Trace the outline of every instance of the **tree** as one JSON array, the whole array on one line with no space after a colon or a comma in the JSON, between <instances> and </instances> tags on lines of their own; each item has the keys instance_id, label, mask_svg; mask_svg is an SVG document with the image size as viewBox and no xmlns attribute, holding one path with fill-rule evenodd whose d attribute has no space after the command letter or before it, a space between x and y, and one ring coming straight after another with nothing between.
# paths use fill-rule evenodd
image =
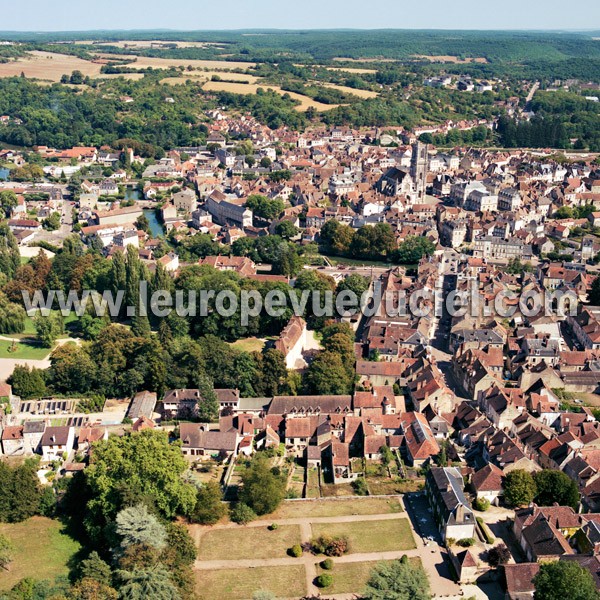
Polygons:
<instances>
[{"instance_id":1,"label":"tree","mask_svg":"<svg viewBox=\"0 0 600 600\"><path fill-rule=\"evenodd\" d=\"M226 505L222 502L223 496L220 485L214 481L210 481L201 486L197 493L196 504L190 516L192 522L208 525L212 525L219 521L226 513Z\"/></svg>"},{"instance_id":2,"label":"tree","mask_svg":"<svg viewBox=\"0 0 600 600\"><path fill-rule=\"evenodd\" d=\"M352 291L356 295L359 300L364 292L368 290L370 282L368 278L357 274L351 274L340 281L337 286L337 292L339 293L345 290Z\"/></svg>"},{"instance_id":3,"label":"tree","mask_svg":"<svg viewBox=\"0 0 600 600\"><path fill-rule=\"evenodd\" d=\"M13 558L13 554L14 548L12 544L8 538L4 535L0 533L0 569L8 570L8 565L12 562Z\"/></svg>"},{"instance_id":4,"label":"tree","mask_svg":"<svg viewBox=\"0 0 600 600\"><path fill-rule=\"evenodd\" d=\"M309 393L330 395L349 394L351 391L353 380L349 375L340 355L329 351L320 351L308 367L304 377L304 384Z\"/></svg>"},{"instance_id":5,"label":"tree","mask_svg":"<svg viewBox=\"0 0 600 600\"><path fill-rule=\"evenodd\" d=\"M435 250L435 245L432 241L425 237L413 236L409 236L404 240L393 254L393 261L399 264L411 265L419 262L423 257L432 255Z\"/></svg>"},{"instance_id":6,"label":"tree","mask_svg":"<svg viewBox=\"0 0 600 600\"><path fill-rule=\"evenodd\" d=\"M110 585L112 581L112 572L110 566L105 561L101 559L99 555L96 551L92 551L88 557L81 562L80 569L81 579L85 578L92 579L102 584Z\"/></svg>"},{"instance_id":7,"label":"tree","mask_svg":"<svg viewBox=\"0 0 600 600\"><path fill-rule=\"evenodd\" d=\"M288 240L298 235L299 231L297 227L291 222L286 220L280 222L276 225L275 232L278 235L282 238Z\"/></svg>"},{"instance_id":8,"label":"tree","mask_svg":"<svg viewBox=\"0 0 600 600\"><path fill-rule=\"evenodd\" d=\"M241 474L242 488L240 495L240 501L248 506L259 516L274 512L284 499L287 485L285 477L270 468L268 457L262 453L257 453L253 458L249 467Z\"/></svg>"},{"instance_id":9,"label":"tree","mask_svg":"<svg viewBox=\"0 0 600 600\"><path fill-rule=\"evenodd\" d=\"M409 561L399 561L380 563L372 572L362 596L365 600L429 600L431 596L427 575L420 565L415 565Z\"/></svg>"},{"instance_id":10,"label":"tree","mask_svg":"<svg viewBox=\"0 0 600 600\"><path fill-rule=\"evenodd\" d=\"M22 333L25 328L26 313L22 306L11 302L4 293L0 292L0 334L7 334Z\"/></svg>"},{"instance_id":11,"label":"tree","mask_svg":"<svg viewBox=\"0 0 600 600\"><path fill-rule=\"evenodd\" d=\"M199 375L197 381L197 387L201 399L198 403L198 418L203 422L214 422L218 420L219 414L219 401L214 391L214 387L209 378L203 375Z\"/></svg>"},{"instance_id":12,"label":"tree","mask_svg":"<svg viewBox=\"0 0 600 600\"><path fill-rule=\"evenodd\" d=\"M569 506L576 510L580 500L580 495L576 484L568 475L561 471L545 469L534 474L533 476L536 488L535 500L538 505L543 506L552 506L555 502L562 506Z\"/></svg>"},{"instance_id":13,"label":"tree","mask_svg":"<svg viewBox=\"0 0 600 600\"><path fill-rule=\"evenodd\" d=\"M171 444L166 433L146 430L140 433L127 435L123 437L111 436L108 440L99 442L95 446L89 466L84 473L90 499L87 504L85 523L88 532L94 537L99 536L107 522L115 518L117 514L124 506L137 504L142 501L152 503L160 514L170 519L179 514L189 515L194 506L196 499L195 489L181 478L188 468L178 443Z\"/></svg>"},{"instance_id":14,"label":"tree","mask_svg":"<svg viewBox=\"0 0 600 600\"><path fill-rule=\"evenodd\" d=\"M41 488L33 461L27 461L18 467L12 468L5 463L0 462L0 521L15 523L24 521L40 512Z\"/></svg>"},{"instance_id":15,"label":"tree","mask_svg":"<svg viewBox=\"0 0 600 600\"><path fill-rule=\"evenodd\" d=\"M331 574L327 573L323 573L316 578L316 584L319 588L323 588L330 587L333 583L333 577Z\"/></svg>"},{"instance_id":16,"label":"tree","mask_svg":"<svg viewBox=\"0 0 600 600\"><path fill-rule=\"evenodd\" d=\"M528 472L521 469L515 469L506 475L503 482L504 494L504 499L508 506L515 507L526 505L533 501L536 493L536 485L532 475Z\"/></svg>"},{"instance_id":17,"label":"tree","mask_svg":"<svg viewBox=\"0 0 600 600\"><path fill-rule=\"evenodd\" d=\"M577 562L560 560L555 562L542 563L539 571L533 580L535 587L534 600L563 600L567 598L574 600L598 600L600 595L596 589L594 581L590 573L580 566Z\"/></svg>"},{"instance_id":18,"label":"tree","mask_svg":"<svg viewBox=\"0 0 600 600\"><path fill-rule=\"evenodd\" d=\"M121 547L124 548L134 545L142 545L152 547L158 550L163 550L167 544L167 533L164 527L155 516L148 512L147 507L143 504L139 504L122 510L117 514L116 521L116 532L121 538Z\"/></svg>"},{"instance_id":19,"label":"tree","mask_svg":"<svg viewBox=\"0 0 600 600\"><path fill-rule=\"evenodd\" d=\"M17 395L25 399L40 398L46 394L46 385L44 380L43 371L34 367L31 368L27 365L16 365L8 382L13 386L13 392Z\"/></svg>"},{"instance_id":20,"label":"tree","mask_svg":"<svg viewBox=\"0 0 600 600\"><path fill-rule=\"evenodd\" d=\"M180 600L181 597L177 589L170 579L168 570L162 565L158 564L145 568L138 568L131 571L119 571L118 574L123 583L120 588L119 593L119 597L123 600L146 600L151 597L154 600Z\"/></svg>"},{"instance_id":21,"label":"tree","mask_svg":"<svg viewBox=\"0 0 600 600\"><path fill-rule=\"evenodd\" d=\"M75 600L117 600L118 596L118 592L108 584L102 583L92 578L83 578L74 585L70 590L69 597Z\"/></svg>"},{"instance_id":22,"label":"tree","mask_svg":"<svg viewBox=\"0 0 600 600\"><path fill-rule=\"evenodd\" d=\"M492 548L488 551L488 563L493 567L497 567L505 564L511 559L511 554L507 547L503 544L501 544Z\"/></svg>"},{"instance_id":23,"label":"tree","mask_svg":"<svg viewBox=\"0 0 600 600\"><path fill-rule=\"evenodd\" d=\"M61 312L53 311L46 315L37 315L33 320L36 331L36 338L43 347L50 348L54 345L57 339L64 331L64 322Z\"/></svg>"}]
</instances>

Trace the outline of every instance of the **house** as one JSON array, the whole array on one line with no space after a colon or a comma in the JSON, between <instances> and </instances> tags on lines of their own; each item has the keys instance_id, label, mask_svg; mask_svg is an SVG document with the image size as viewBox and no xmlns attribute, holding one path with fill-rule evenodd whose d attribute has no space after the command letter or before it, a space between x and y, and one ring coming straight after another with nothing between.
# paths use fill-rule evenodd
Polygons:
<instances>
[{"instance_id":1,"label":"house","mask_svg":"<svg viewBox=\"0 0 600 600\"><path fill-rule=\"evenodd\" d=\"M164 419L179 417L186 415L194 415L197 411L198 404L202 399L198 389L177 389L167 391L161 403L160 411Z\"/></svg>"},{"instance_id":2,"label":"house","mask_svg":"<svg viewBox=\"0 0 600 600\"><path fill-rule=\"evenodd\" d=\"M226 432L206 430L205 426L194 423L182 423L180 426L180 437L182 445L182 452L184 456L198 457L209 456L224 458L228 458L237 454L239 438L237 431L230 431Z\"/></svg>"},{"instance_id":3,"label":"house","mask_svg":"<svg viewBox=\"0 0 600 600\"><path fill-rule=\"evenodd\" d=\"M39 451L43 435L46 428L46 424L45 421L25 421L23 425L23 431L24 449L26 454L35 454Z\"/></svg>"},{"instance_id":4,"label":"house","mask_svg":"<svg viewBox=\"0 0 600 600\"><path fill-rule=\"evenodd\" d=\"M488 464L474 473L471 479L471 484L476 494L478 500L484 499L495 505L498 505L499 499L503 493L502 481L503 475L502 470L492 463Z\"/></svg>"},{"instance_id":5,"label":"house","mask_svg":"<svg viewBox=\"0 0 600 600\"><path fill-rule=\"evenodd\" d=\"M302 368L307 365L303 358L303 352L307 346L307 331L306 322L301 317L294 315L284 329L283 329L279 338L275 343L275 349L279 351L285 356L286 368L292 370Z\"/></svg>"},{"instance_id":6,"label":"house","mask_svg":"<svg viewBox=\"0 0 600 600\"><path fill-rule=\"evenodd\" d=\"M508 564L503 566L506 589L506 600L532 600L535 590L533 580L539 571L540 567L539 563L523 563L519 564Z\"/></svg>"},{"instance_id":7,"label":"house","mask_svg":"<svg viewBox=\"0 0 600 600\"><path fill-rule=\"evenodd\" d=\"M141 391L134 396L128 409L127 415L133 422L141 417L152 419L157 402L157 395L155 392L145 391Z\"/></svg>"},{"instance_id":8,"label":"house","mask_svg":"<svg viewBox=\"0 0 600 600\"><path fill-rule=\"evenodd\" d=\"M464 493L464 484L462 475L457 467L431 467L426 477L426 494L433 512L434 518L436 522L444 540L451 538L456 540L475 537L476 522L474 513Z\"/></svg>"},{"instance_id":9,"label":"house","mask_svg":"<svg viewBox=\"0 0 600 600\"><path fill-rule=\"evenodd\" d=\"M108 431L106 428L98 427L82 427L79 432L77 440L77 447L79 452L85 453L89 453L93 443L103 440L108 440Z\"/></svg>"},{"instance_id":10,"label":"house","mask_svg":"<svg viewBox=\"0 0 600 600\"><path fill-rule=\"evenodd\" d=\"M45 431L40 444L44 461L50 461L62 458L64 454L68 454L73 450L75 437L74 428L66 426L61 426L57 427L47 427Z\"/></svg>"},{"instance_id":11,"label":"house","mask_svg":"<svg viewBox=\"0 0 600 600\"><path fill-rule=\"evenodd\" d=\"M2 446L3 454L7 456L15 456L24 454L24 449L23 426L10 426L3 429L2 434Z\"/></svg>"}]
</instances>

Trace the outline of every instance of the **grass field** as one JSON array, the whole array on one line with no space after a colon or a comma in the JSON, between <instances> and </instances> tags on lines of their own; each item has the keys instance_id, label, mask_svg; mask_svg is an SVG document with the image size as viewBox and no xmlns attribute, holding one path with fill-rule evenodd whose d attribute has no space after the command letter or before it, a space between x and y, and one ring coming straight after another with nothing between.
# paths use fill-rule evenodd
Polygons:
<instances>
[{"instance_id":1,"label":"grass field","mask_svg":"<svg viewBox=\"0 0 600 600\"><path fill-rule=\"evenodd\" d=\"M318 568L318 574L327 572L333 576L333 585L325 590L329 594L360 594L366 585L370 577L372 571L379 563L391 563L396 561L373 561L336 564L334 558L334 566L333 570L328 571ZM417 557L409 559L412 563L420 563L420 559Z\"/></svg>"},{"instance_id":2,"label":"grass field","mask_svg":"<svg viewBox=\"0 0 600 600\"><path fill-rule=\"evenodd\" d=\"M93 63L73 56L41 51L33 51L15 61L10 61L0 65L0 77L6 77L19 76L23 72L29 78L34 78L58 82L63 74L69 74L75 70L79 70L85 75L92 77L99 77L102 64Z\"/></svg>"},{"instance_id":3,"label":"grass field","mask_svg":"<svg viewBox=\"0 0 600 600\"><path fill-rule=\"evenodd\" d=\"M263 347L265 346L266 340L254 337L251 337L237 340L237 341L230 344L232 347L245 352L262 351Z\"/></svg>"},{"instance_id":4,"label":"grass field","mask_svg":"<svg viewBox=\"0 0 600 600\"><path fill-rule=\"evenodd\" d=\"M34 517L24 523L14 524L0 524L0 532L8 537L15 548L15 553L9 571L2 571L0 578L0 590L8 590L20 580L26 577L30 577L40 580L48 579L52 580L57 576L67 574L69 570L67 565L71 559L80 549L79 544L68 536L62 533L63 526L60 522L42 517Z\"/></svg>"},{"instance_id":5,"label":"grass field","mask_svg":"<svg viewBox=\"0 0 600 600\"><path fill-rule=\"evenodd\" d=\"M228 70L241 69L245 70L255 66L257 63L249 62L223 61L216 60L182 59L161 58L140 56L112 54L100 54L96 55L101 58L114 60L121 59L131 60L133 57L136 61L128 65L130 68L143 69L150 67L157 69L164 69L190 66L196 69L213 69Z\"/></svg>"},{"instance_id":6,"label":"grass field","mask_svg":"<svg viewBox=\"0 0 600 600\"><path fill-rule=\"evenodd\" d=\"M198 555L198 560L225 560L248 559L285 558L287 550L292 546L301 542L300 530L298 525L282 525L273 531L269 531L265 523L265 527L241 527L214 529L209 531L201 537Z\"/></svg>"},{"instance_id":7,"label":"grass field","mask_svg":"<svg viewBox=\"0 0 600 600\"><path fill-rule=\"evenodd\" d=\"M473 58L469 57L464 59L461 59L455 56L445 55L414 55L414 58L425 59L431 62L450 63L457 64L480 63L487 63L488 61L486 58L482 57Z\"/></svg>"},{"instance_id":8,"label":"grass field","mask_svg":"<svg viewBox=\"0 0 600 600\"><path fill-rule=\"evenodd\" d=\"M188 81L192 81L194 83L199 83L210 80L212 76L217 76L229 81L235 81L251 83L255 83L259 81L259 78L255 76L243 73L215 71L197 71L184 73L182 77L168 77L160 81L161 84L178 85L184 84Z\"/></svg>"},{"instance_id":9,"label":"grass field","mask_svg":"<svg viewBox=\"0 0 600 600\"><path fill-rule=\"evenodd\" d=\"M254 592L261 590L267 590L273 593L277 598L300 597L306 594L304 565L299 565L272 567L261 567L250 569L232 569L196 572L196 591L200 600L250 600Z\"/></svg>"},{"instance_id":10,"label":"grass field","mask_svg":"<svg viewBox=\"0 0 600 600\"><path fill-rule=\"evenodd\" d=\"M202 88L207 91L222 91L240 94L255 94L258 88L271 89L281 94L287 94L301 103L296 110L305 111L311 107L320 112L331 110L338 105L332 104L330 105L317 102L306 96L292 92L285 91L277 86L266 84L249 84L213 81L208 81Z\"/></svg>"},{"instance_id":11,"label":"grass field","mask_svg":"<svg viewBox=\"0 0 600 600\"><path fill-rule=\"evenodd\" d=\"M334 89L347 94L351 94L361 98L374 98L378 96L378 93L373 91L357 89L341 85L331 83L319 82L322 86Z\"/></svg>"},{"instance_id":12,"label":"grass field","mask_svg":"<svg viewBox=\"0 0 600 600\"><path fill-rule=\"evenodd\" d=\"M325 535L338 536L346 535L349 540L351 553L358 553L381 552L397 550L407 550L416 548L408 520L404 518L391 520L371 521L344 523L338 523L312 524L313 536Z\"/></svg>"},{"instance_id":13,"label":"grass field","mask_svg":"<svg viewBox=\"0 0 600 600\"><path fill-rule=\"evenodd\" d=\"M26 338L19 341L16 346L16 351L12 352L8 351L12 348L12 342L5 340L0 340L0 359L13 359L36 360L43 360L50 354L51 350L29 342L29 338Z\"/></svg>"},{"instance_id":14,"label":"grass field","mask_svg":"<svg viewBox=\"0 0 600 600\"><path fill-rule=\"evenodd\" d=\"M395 513L404 512L398 499L388 498L372 498L366 497L362 498L319 501L313 501L309 500L303 501L284 502L268 519L273 522L278 519L308 517L333 517L349 515L365 515Z\"/></svg>"}]
</instances>

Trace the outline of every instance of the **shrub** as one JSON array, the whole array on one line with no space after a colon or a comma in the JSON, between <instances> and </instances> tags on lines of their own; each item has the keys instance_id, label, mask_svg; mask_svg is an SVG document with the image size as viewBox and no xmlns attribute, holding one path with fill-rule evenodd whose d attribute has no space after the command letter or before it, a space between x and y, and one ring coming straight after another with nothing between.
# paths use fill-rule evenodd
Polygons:
<instances>
[{"instance_id":1,"label":"shrub","mask_svg":"<svg viewBox=\"0 0 600 600\"><path fill-rule=\"evenodd\" d=\"M446 547L448 548L454 545L456 541L454 538L446 538Z\"/></svg>"},{"instance_id":2,"label":"shrub","mask_svg":"<svg viewBox=\"0 0 600 600\"><path fill-rule=\"evenodd\" d=\"M493 544L495 540L489 528L486 524L481 517L476 517L476 520L485 539L488 544Z\"/></svg>"},{"instance_id":3,"label":"shrub","mask_svg":"<svg viewBox=\"0 0 600 600\"><path fill-rule=\"evenodd\" d=\"M316 554L324 554L331 557L337 557L341 556L349 551L349 543L347 537L343 536L334 537L325 535L311 539L311 547Z\"/></svg>"},{"instance_id":4,"label":"shrub","mask_svg":"<svg viewBox=\"0 0 600 600\"><path fill-rule=\"evenodd\" d=\"M271 531L273 531L278 529L278 525L279 524L273 523L269 525L268 528Z\"/></svg>"},{"instance_id":5,"label":"shrub","mask_svg":"<svg viewBox=\"0 0 600 600\"><path fill-rule=\"evenodd\" d=\"M479 511L484 512L488 510L490 506L490 502L485 498L477 498L474 503L474 508Z\"/></svg>"},{"instance_id":6,"label":"shrub","mask_svg":"<svg viewBox=\"0 0 600 600\"><path fill-rule=\"evenodd\" d=\"M334 564L332 559L331 558L327 558L320 563L321 568L325 570L330 570L332 569Z\"/></svg>"},{"instance_id":7,"label":"shrub","mask_svg":"<svg viewBox=\"0 0 600 600\"><path fill-rule=\"evenodd\" d=\"M361 477L352 482L353 489L356 495L361 496L368 496L369 492L366 480L362 477Z\"/></svg>"},{"instance_id":8,"label":"shrub","mask_svg":"<svg viewBox=\"0 0 600 600\"><path fill-rule=\"evenodd\" d=\"M302 556L303 552L301 545L297 544L293 546L288 550L288 554L293 557L298 558Z\"/></svg>"},{"instance_id":9,"label":"shrub","mask_svg":"<svg viewBox=\"0 0 600 600\"><path fill-rule=\"evenodd\" d=\"M333 579L332 575L328 573L325 573L320 575L316 578L316 582L315 582L318 587L323 588L330 587L333 583Z\"/></svg>"},{"instance_id":10,"label":"shrub","mask_svg":"<svg viewBox=\"0 0 600 600\"><path fill-rule=\"evenodd\" d=\"M255 512L247 505L243 503L238 503L230 510L230 518L232 521L241 525L244 525L250 522L256 518Z\"/></svg>"},{"instance_id":11,"label":"shrub","mask_svg":"<svg viewBox=\"0 0 600 600\"><path fill-rule=\"evenodd\" d=\"M456 542L458 546L465 547L470 547L474 545L475 543L475 539L473 538L465 538L461 539Z\"/></svg>"}]
</instances>

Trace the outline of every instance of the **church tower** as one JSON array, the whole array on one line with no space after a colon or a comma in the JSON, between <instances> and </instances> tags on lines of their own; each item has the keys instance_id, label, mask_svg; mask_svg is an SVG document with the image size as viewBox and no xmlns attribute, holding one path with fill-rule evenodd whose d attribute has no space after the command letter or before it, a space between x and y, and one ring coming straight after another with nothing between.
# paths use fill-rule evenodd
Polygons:
<instances>
[{"instance_id":1,"label":"church tower","mask_svg":"<svg viewBox=\"0 0 600 600\"><path fill-rule=\"evenodd\" d=\"M425 196L428 165L428 145L420 142L417 142L412 145L412 152L410 172L411 178L413 179L414 189L419 200L419 201L423 201Z\"/></svg>"}]
</instances>

